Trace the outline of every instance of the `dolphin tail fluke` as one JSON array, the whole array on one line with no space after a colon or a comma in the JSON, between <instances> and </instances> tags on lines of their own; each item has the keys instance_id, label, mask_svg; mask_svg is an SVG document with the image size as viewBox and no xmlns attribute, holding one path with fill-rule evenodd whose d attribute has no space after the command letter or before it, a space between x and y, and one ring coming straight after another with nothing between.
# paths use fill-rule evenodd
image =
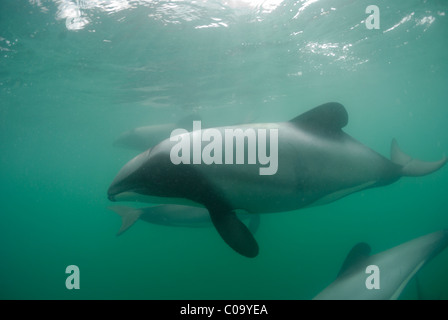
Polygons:
<instances>
[{"instance_id":1,"label":"dolphin tail fluke","mask_svg":"<svg viewBox=\"0 0 448 320\"><path fill-rule=\"evenodd\" d=\"M442 159L438 161L432 162L427 162L415 159L404 153L399 147L397 141L393 138L391 146L391 159L394 163L402 166L402 172L401 170L403 176L423 176L431 173L438 170L448 161L446 156Z\"/></svg>"},{"instance_id":2,"label":"dolphin tail fluke","mask_svg":"<svg viewBox=\"0 0 448 320\"><path fill-rule=\"evenodd\" d=\"M133 225L139 218L142 213L142 211L141 210L125 206L110 206L109 209L115 212L122 217L122 224L119 231L118 230L117 236L121 235L123 233Z\"/></svg>"}]
</instances>

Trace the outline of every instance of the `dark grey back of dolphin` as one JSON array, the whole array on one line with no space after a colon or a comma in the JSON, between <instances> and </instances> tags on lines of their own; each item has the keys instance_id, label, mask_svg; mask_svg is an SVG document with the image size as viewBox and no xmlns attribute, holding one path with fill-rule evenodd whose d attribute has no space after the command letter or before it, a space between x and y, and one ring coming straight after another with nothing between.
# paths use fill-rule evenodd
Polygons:
<instances>
[{"instance_id":1,"label":"dark grey back of dolphin","mask_svg":"<svg viewBox=\"0 0 448 320\"><path fill-rule=\"evenodd\" d=\"M243 125L235 128L278 128L278 171L272 176L259 176L258 167L252 165L184 164L175 165L171 162L170 153L174 144L170 139L165 140L150 150L136 157L121 169L108 190L109 199L114 201L125 192L142 195L159 198L162 203L171 203L169 200L186 199L207 208L214 226L225 242L237 252L248 257L255 257L258 253L258 244L248 229L236 216L235 211L240 209L252 213L263 213L289 211L332 202L357 191L389 184L404 176L421 176L436 171L446 163L446 158L436 162L426 162L414 159L403 153L394 141L392 145L392 161L379 154L357 141L341 130L348 122L348 116L344 107L338 103L328 103L310 110L288 122L283 123ZM228 127L214 129L223 132Z\"/></svg>"}]
</instances>

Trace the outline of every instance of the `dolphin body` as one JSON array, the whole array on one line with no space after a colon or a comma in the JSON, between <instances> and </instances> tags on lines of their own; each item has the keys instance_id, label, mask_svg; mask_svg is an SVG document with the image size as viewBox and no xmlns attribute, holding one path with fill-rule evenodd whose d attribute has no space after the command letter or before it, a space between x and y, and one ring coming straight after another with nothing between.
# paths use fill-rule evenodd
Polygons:
<instances>
[{"instance_id":1,"label":"dolphin body","mask_svg":"<svg viewBox=\"0 0 448 320\"><path fill-rule=\"evenodd\" d=\"M122 217L122 224L120 229L117 234L117 237L130 228L138 219L153 224L176 227L182 227L195 228L208 227L213 225L208 212L205 208L179 205L158 205L154 206L141 208L135 208L124 206L112 206L108 208ZM244 220L249 219L248 227L252 233L255 233L258 228L260 221L260 216L256 214L251 214L239 213L238 215L239 219Z\"/></svg>"},{"instance_id":2,"label":"dolphin body","mask_svg":"<svg viewBox=\"0 0 448 320\"><path fill-rule=\"evenodd\" d=\"M341 130L348 122L348 115L344 107L338 103L327 103L308 111L288 122L278 123L250 124L231 127L214 128L224 134L225 129L278 129L278 169L274 175L259 175L259 166L251 164L173 164L170 158L170 151L176 143L167 138L153 148L142 153L127 163L119 172L108 189L108 198L112 201L144 201L152 203L165 203L186 204L205 207L208 211L215 227L225 242L237 252L247 257L256 257L259 251L257 242L245 225L237 217L234 210L243 210L249 213L268 213L289 211L332 202L354 192L369 188L387 185L396 181L403 176L421 176L436 171L446 163L446 157L436 162L425 162L414 159L402 152L394 139L391 149L391 160L387 159L349 136ZM195 133L189 132L190 137Z\"/></svg>"},{"instance_id":3,"label":"dolphin body","mask_svg":"<svg viewBox=\"0 0 448 320\"><path fill-rule=\"evenodd\" d=\"M113 145L119 147L140 151L141 152L153 147L162 141L170 137L172 131L178 128L184 128L189 131L191 131L193 121L201 120L200 115L190 115L183 118L176 123L176 122L160 124L156 124L138 127L128 131L126 131L121 134L114 140Z\"/></svg>"},{"instance_id":4,"label":"dolphin body","mask_svg":"<svg viewBox=\"0 0 448 320\"><path fill-rule=\"evenodd\" d=\"M346 258L336 280L316 296L314 300L394 300L398 298L408 283L419 270L429 261L447 247L448 243L448 230L441 230L412 240L390 249L370 256L370 247L365 243L360 243L354 246ZM369 275L366 271L366 268L371 265L378 266L379 274L379 288L368 289L366 285L366 280Z\"/></svg>"},{"instance_id":5,"label":"dolphin body","mask_svg":"<svg viewBox=\"0 0 448 320\"><path fill-rule=\"evenodd\" d=\"M142 151L146 150L154 146L168 137L169 137L170 133L178 127L175 123L168 123L166 124L161 124L146 126L138 127L128 131L124 132L114 140L113 145L119 147Z\"/></svg>"}]
</instances>

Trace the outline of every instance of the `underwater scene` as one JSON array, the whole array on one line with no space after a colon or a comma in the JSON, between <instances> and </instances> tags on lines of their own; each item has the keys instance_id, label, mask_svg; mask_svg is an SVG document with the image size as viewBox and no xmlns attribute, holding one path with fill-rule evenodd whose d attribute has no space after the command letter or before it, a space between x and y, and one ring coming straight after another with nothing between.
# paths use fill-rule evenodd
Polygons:
<instances>
[{"instance_id":1,"label":"underwater scene","mask_svg":"<svg viewBox=\"0 0 448 320\"><path fill-rule=\"evenodd\" d=\"M448 1L440 0L108 0L0 0L0 300L69 299L230 300L390 299L411 300L448 300L448 139Z\"/></svg>"}]
</instances>

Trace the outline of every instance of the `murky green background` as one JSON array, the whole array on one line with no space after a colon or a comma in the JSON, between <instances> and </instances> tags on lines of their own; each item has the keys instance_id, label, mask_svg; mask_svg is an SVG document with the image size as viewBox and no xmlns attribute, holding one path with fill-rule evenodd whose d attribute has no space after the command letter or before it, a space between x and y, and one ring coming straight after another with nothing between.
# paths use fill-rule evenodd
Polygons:
<instances>
[{"instance_id":1,"label":"murky green background","mask_svg":"<svg viewBox=\"0 0 448 320\"><path fill-rule=\"evenodd\" d=\"M338 101L346 106L350 119L345 131L378 152L388 157L390 142L395 136L405 152L425 160L436 160L448 152L447 122L448 118L448 3L444 1L255 0L211 1L138 1L0 0L0 299L311 299L333 280L350 248L359 241L367 241L375 253L428 233L448 227L448 168L422 178L405 178L392 185L355 194L329 205L288 213L264 215L256 235L261 252L256 259L243 258L227 247L213 228L199 229L172 228L147 224L140 221L121 237L114 236L120 227L120 218L108 208L107 189L118 170L138 152L113 147L112 142L122 132L138 126L170 122L196 112L211 124L286 121L323 102ZM421 292L417 293L415 281L410 282L401 299L448 299L448 254L445 250L419 273ZM380 8L380 30L368 30L364 22L367 16L365 9L372 3ZM80 268L80 290L67 290L65 268L72 263Z\"/></svg>"}]
</instances>

